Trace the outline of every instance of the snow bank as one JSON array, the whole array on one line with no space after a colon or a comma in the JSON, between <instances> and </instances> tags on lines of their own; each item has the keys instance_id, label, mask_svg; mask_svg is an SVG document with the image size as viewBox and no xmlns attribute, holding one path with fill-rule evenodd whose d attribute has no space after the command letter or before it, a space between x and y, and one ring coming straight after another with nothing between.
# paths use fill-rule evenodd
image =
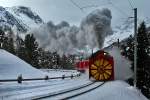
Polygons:
<instances>
[{"instance_id":1,"label":"snow bank","mask_svg":"<svg viewBox=\"0 0 150 100\"><path fill-rule=\"evenodd\" d=\"M0 49L0 79L15 79L19 76L18 75L22 74L23 78L44 78L46 73L43 72L37 69L32 67L32 66L28 64L19 58L11 54L4 50Z\"/></svg>"},{"instance_id":2,"label":"snow bank","mask_svg":"<svg viewBox=\"0 0 150 100\"><path fill-rule=\"evenodd\" d=\"M63 75L68 76L80 74L81 73L76 70L70 70L56 69L39 69L45 72L48 72L49 73L51 77L58 77Z\"/></svg>"},{"instance_id":3,"label":"snow bank","mask_svg":"<svg viewBox=\"0 0 150 100\"><path fill-rule=\"evenodd\" d=\"M109 52L112 57L113 55L114 61L114 67L115 75L115 79L120 80L125 80L133 76L133 73L131 69L130 70L131 65L130 61L126 59L126 58L121 55L120 50L117 46L111 46L113 47L106 48L105 51Z\"/></svg>"},{"instance_id":4,"label":"snow bank","mask_svg":"<svg viewBox=\"0 0 150 100\"><path fill-rule=\"evenodd\" d=\"M144 96L143 96L141 92L140 92L136 89L135 88L130 86L126 83L122 81L115 81L111 82L108 82L104 84L104 85L93 91L86 94L73 99L71 100L149 100Z\"/></svg>"}]
</instances>

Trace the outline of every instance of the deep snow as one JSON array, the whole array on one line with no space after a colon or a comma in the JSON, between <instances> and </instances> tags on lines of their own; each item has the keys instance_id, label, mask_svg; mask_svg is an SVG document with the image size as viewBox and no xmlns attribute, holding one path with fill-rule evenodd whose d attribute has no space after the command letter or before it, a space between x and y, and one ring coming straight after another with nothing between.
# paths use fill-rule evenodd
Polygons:
<instances>
[{"instance_id":1,"label":"deep snow","mask_svg":"<svg viewBox=\"0 0 150 100\"><path fill-rule=\"evenodd\" d=\"M34 78L43 77L47 74L39 70L34 68L30 65L25 62L16 56L15 56L12 54L7 52L7 51L0 49L0 79L15 79L19 76L18 75L22 74L23 78Z\"/></svg>"},{"instance_id":2,"label":"deep snow","mask_svg":"<svg viewBox=\"0 0 150 100\"><path fill-rule=\"evenodd\" d=\"M113 45L109 47L104 49L105 51L109 52L110 55L113 56L114 61L114 65L115 79L118 80L125 80L133 76L133 73L131 69L130 70L131 64L131 62L126 58L121 55L120 50L117 46Z\"/></svg>"}]
</instances>

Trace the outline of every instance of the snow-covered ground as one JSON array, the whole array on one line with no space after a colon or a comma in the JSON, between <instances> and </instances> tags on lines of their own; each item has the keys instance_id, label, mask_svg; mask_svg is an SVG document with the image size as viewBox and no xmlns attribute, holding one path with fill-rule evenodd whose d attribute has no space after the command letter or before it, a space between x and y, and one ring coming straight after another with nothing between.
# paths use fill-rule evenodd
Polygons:
<instances>
[{"instance_id":1,"label":"snow-covered ground","mask_svg":"<svg viewBox=\"0 0 150 100\"><path fill-rule=\"evenodd\" d=\"M74 100L149 100L140 93L142 92L140 92L136 89L135 88L130 86L126 83L122 81L114 81L112 82L108 82L106 83L102 86L97 89L93 90L93 91L78 97L71 99Z\"/></svg>"},{"instance_id":2,"label":"snow-covered ground","mask_svg":"<svg viewBox=\"0 0 150 100\"><path fill-rule=\"evenodd\" d=\"M47 80L39 81L32 81L24 82L21 84L16 83L18 82L12 82L0 83L0 100L16 100L24 99L29 100L32 98L37 97L43 95L51 94L63 91L69 89L73 88L78 87L87 83L91 82L88 78L88 74L83 74L79 77L76 77L72 79ZM45 72L34 68L30 65L23 61L17 57L5 51L0 49L0 79L5 79L16 78L20 73L25 78L35 78L44 77L45 75L49 75L50 77L57 76L65 74L68 75L78 73L75 71L69 71L63 70L65 71L60 71L50 70L49 72ZM72 99L78 100L82 100L84 99L91 100L118 100L148 100L137 90L126 83L122 81L114 81L112 82L108 82L101 87L86 94L77 97ZM121 59L116 64L118 64L121 66L126 63L124 60L122 61L120 56L116 57L118 58L114 58L115 60ZM114 56L118 54L118 50L115 46L110 52ZM123 78L125 75L127 76L130 74L124 74L123 73ZM123 72L125 72L125 69L123 69ZM127 66L122 66L125 67Z\"/></svg>"},{"instance_id":3,"label":"snow-covered ground","mask_svg":"<svg viewBox=\"0 0 150 100\"><path fill-rule=\"evenodd\" d=\"M59 92L57 93L76 87L78 87L87 83L91 81L87 79L85 75L80 76L82 77L75 78L71 80L72 79L58 80L41 81L29 82L23 82L23 84L9 83L7 83L0 85L0 100L18 100L22 99L29 100L32 98L39 97L43 95L53 94ZM72 100L84 100L82 99L89 100L148 100L138 90L133 87L122 81L113 81L105 83L103 86L102 86L88 93L72 98ZM52 98L48 98L45 100L53 100ZM69 93L69 95L73 95L70 93ZM78 91L77 92L78 94Z\"/></svg>"},{"instance_id":4,"label":"snow-covered ground","mask_svg":"<svg viewBox=\"0 0 150 100\"><path fill-rule=\"evenodd\" d=\"M9 83L7 83L0 85L0 99L9 100L21 99L25 99L29 100L34 97L36 97L47 94L52 93L54 93L62 91L66 89L73 88L73 87L77 87L84 84L89 82L89 80L85 80L77 78L75 79L56 80L41 81L29 82L23 82L23 84Z\"/></svg>"}]
</instances>

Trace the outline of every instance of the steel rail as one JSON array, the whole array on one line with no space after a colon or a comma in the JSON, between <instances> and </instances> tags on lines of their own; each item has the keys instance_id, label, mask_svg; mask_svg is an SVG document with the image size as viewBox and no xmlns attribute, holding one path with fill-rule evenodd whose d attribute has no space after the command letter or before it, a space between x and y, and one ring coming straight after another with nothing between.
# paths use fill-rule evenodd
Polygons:
<instances>
[{"instance_id":1,"label":"steel rail","mask_svg":"<svg viewBox=\"0 0 150 100\"><path fill-rule=\"evenodd\" d=\"M95 83L97 82L95 81L88 83L80 86L78 87L73 88L65 90L66 91L59 92L52 94L51 94L44 96L32 98L32 100L42 99L51 98L61 95L66 94L70 92L73 92L77 90L83 89L94 84ZM63 98L61 98L61 100L65 100L70 99L77 96L84 94L93 90L103 85L105 82L103 82L103 83L93 88L87 90L81 93L81 92L74 95Z\"/></svg>"},{"instance_id":2,"label":"steel rail","mask_svg":"<svg viewBox=\"0 0 150 100\"><path fill-rule=\"evenodd\" d=\"M60 91L55 93L51 93L45 96L33 97L32 100L43 99L52 97L56 96L67 93L77 90L79 90L83 88L87 87L95 83L96 82L89 82L89 83L81 85L82 86L75 87L68 89Z\"/></svg>"},{"instance_id":3,"label":"steel rail","mask_svg":"<svg viewBox=\"0 0 150 100\"><path fill-rule=\"evenodd\" d=\"M79 96L92 91L101 86L106 83L104 81L103 83L95 87L88 90L84 91L80 93L78 93L74 95L63 98L60 100L66 100Z\"/></svg>"}]
</instances>

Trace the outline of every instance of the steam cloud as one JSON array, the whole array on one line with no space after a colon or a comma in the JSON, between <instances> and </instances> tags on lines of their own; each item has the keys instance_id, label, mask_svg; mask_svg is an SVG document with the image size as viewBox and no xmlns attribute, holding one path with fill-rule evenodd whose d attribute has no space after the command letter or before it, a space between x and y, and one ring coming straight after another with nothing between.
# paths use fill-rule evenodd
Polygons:
<instances>
[{"instance_id":1,"label":"steam cloud","mask_svg":"<svg viewBox=\"0 0 150 100\"><path fill-rule=\"evenodd\" d=\"M111 25L111 18L112 18L110 10L105 8L105 9L100 10L98 9L92 12L83 19L81 23L80 27L74 26L70 26L68 22L63 21L59 24L58 25L54 25L51 21L47 23L42 26L38 30L36 29L32 31L40 44L40 46L51 51L56 51L60 54L69 54L76 53L77 50L85 48L87 46L91 47L89 48L93 48L97 47L100 48L102 47L106 36L112 34Z\"/></svg>"}]
</instances>

